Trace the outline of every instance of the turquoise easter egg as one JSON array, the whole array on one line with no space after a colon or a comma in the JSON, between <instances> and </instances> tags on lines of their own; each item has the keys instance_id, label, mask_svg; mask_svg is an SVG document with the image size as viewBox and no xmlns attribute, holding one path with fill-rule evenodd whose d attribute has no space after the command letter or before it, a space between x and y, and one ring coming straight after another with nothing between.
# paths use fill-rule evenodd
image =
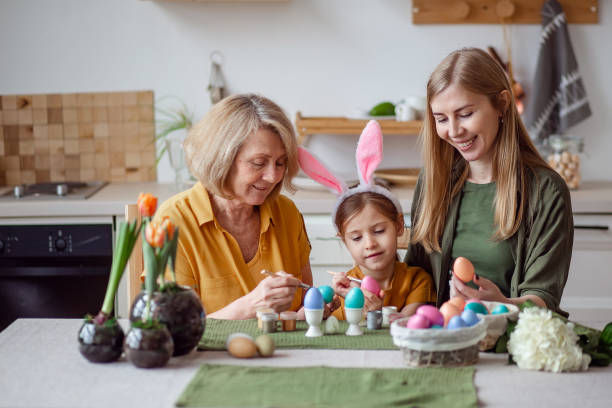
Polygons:
<instances>
[{"instance_id":1,"label":"turquoise easter egg","mask_svg":"<svg viewBox=\"0 0 612 408\"><path fill-rule=\"evenodd\" d=\"M463 319L458 315L452 317L448 323L447 328L450 329L459 329L467 326Z\"/></svg>"},{"instance_id":2,"label":"turquoise easter egg","mask_svg":"<svg viewBox=\"0 0 612 408\"><path fill-rule=\"evenodd\" d=\"M499 314L508 313L509 311L509 309L503 304L499 304L501 305L497 305L492 311L491 314Z\"/></svg>"},{"instance_id":3,"label":"turquoise easter egg","mask_svg":"<svg viewBox=\"0 0 612 408\"><path fill-rule=\"evenodd\" d=\"M475 312L469 309L465 309L460 315L462 319L466 324L468 326L472 326L478 323L479 319Z\"/></svg>"},{"instance_id":4,"label":"turquoise easter egg","mask_svg":"<svg viewBox=\"0 0 612 408\"><path fill-rule=\"evenodd\" d=\"M434 329L441 329L444 327L436 324L433 325L429 328Z\"/></svg>"},{"instance_id":5,"label":"turquoise easter egg","mask_svg":"<svg viewBox=\"0 0 612 408\"><path fill-rule=\"evenodd\" d=\"M309 309L314 309L316 310L324 308L323 297L320 291L316 288L310 288L307 292L304 301L304 308Z\"/></svg>"},{"instance_id":6,"label":"turquoise easter egg","mask_svg":"<svg viewBox=\"0 0 612 408\"><path fill-rule=\"evenodd\" d=\"M334 290L331 286L323 285L324 286L319 286L318 289L320 292L326 304L331 302L333 298L334 294Z\"/></svg>"},{"instance_id":7,"label":"turquoise easter egg","mask_svg":"<svg viewBox=\"0 0 612 408\"><path fill-rule=\"evenodd\" d=\"M465 305L464 310L469 309L467 310L471 310L475 313L478 313L486 315L488 312L486 308L483 304L476 302L470 302Z\"/></svg>"},{"instance_id":8,"label":"turquoise easter egg","mask_svg":"<svg viewBox=\"0 0 612 408\"><path fill-rule=\"evenodd\" d=\"M349 292L346 297L345 302L345 307L350 308L362 308L364 304L364 298L363 293L361 289L354 286Z\"/></svg>"}]
</instances>

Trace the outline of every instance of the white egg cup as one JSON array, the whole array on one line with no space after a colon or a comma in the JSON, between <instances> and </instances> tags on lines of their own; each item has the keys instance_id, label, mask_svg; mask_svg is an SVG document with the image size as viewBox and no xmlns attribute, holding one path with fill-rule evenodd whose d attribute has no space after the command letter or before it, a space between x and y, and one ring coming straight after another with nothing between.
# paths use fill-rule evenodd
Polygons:
<instances>
[{"instance_id":1,"label":"white egg cup","mask_svg":"<svg viewBox=\"0 0 612 408\"><path fill-rule=\"evenodd\" d=\"M356 336L364 334L359 325L363 316L363 308L349 308L345 307L346 321L350 324L345 334L348 336Z\"/></svg>"},{"instance_id":2,"label":"white egg cup","mask_svg":"<svg viewBox=\"0 0 612 408\"><path fill-rule=\"evenodd\" d=\"M309 328L304 336L309 337L319 337L323 335L323 333L320 326L322 321L324 309L308 309L304 308L306 321L309 326Z\"/></svg>"}]
</instances>

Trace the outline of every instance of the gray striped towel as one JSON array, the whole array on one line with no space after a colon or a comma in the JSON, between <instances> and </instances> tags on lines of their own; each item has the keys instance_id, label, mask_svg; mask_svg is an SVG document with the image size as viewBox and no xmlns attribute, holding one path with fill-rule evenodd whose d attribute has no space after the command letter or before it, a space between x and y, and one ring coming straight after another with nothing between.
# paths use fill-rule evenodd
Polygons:
<instances>
[{"instance_id":1,"label":"gray striped towel","mask_svg":"<svg viewBox=\"0 0 612 408\"><path fill-rule=\"evenodd\" d=\"M526 111L526 122L531 138L537 143L542 143L552 134L562 134L569 128L590 116L591 112L570 39L565 14L559 2L555 0L549 0L544 3L541 13L542 17L542 27L539 53L534 84L531 92L532 96Z\"/></svg>"}]
</instances>

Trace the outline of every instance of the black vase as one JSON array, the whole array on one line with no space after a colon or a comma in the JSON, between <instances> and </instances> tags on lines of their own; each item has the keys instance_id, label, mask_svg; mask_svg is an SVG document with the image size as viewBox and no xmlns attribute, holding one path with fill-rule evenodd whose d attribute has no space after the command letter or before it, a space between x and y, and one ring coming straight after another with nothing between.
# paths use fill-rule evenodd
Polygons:
<instances>
[{"instance_id":1,"label":"black vase","mask_svg":"<svg viewBox=\"0 0 612 408\"><path fill-rule=\"evenodd\" d=\"M138 368L152 368L165 366L172 355L174 346L171 334L163 324L155 328L142 328L133 326L128 332L125 341L125 350L127 359Z\"/></svg>"},{"instance_id":2,"label":"black vase","mask_svg":"<svg viewBox=\"0 0 612 408\"><path fill-rule=\"evenodd\" d=\"M116 320L108 321L101 325L97 324L92 321L86 321L80 328L78 337L79 341L79 351L89 362L101 363L112 362L119 359L123 350L124 332Z\"/></svg>"},{"instance_id":3,"label":"black vase","mask_svg":"<svg viewBox=\"0 0 612 408\"><path fill-rule=\"evenodd\" d=\"M167 290L154 293L151 303L151 313L153 318L166 325L172 336L174 343L174 357L189 353L196 347L204 332L205 328L206 317L204 309L199 298L193 289L187 287L171 285ZM138 294L131 307L130 316L131 321L141 320L146 306L147 295L144 291Z\"/></svg>"}]
</instances>

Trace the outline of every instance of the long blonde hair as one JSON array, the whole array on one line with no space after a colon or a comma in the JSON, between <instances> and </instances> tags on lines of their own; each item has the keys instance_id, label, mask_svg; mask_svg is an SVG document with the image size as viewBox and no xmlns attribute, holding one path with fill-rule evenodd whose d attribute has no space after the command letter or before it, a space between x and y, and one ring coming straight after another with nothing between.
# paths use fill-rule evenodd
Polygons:
<instances>
[{"instance_id":1,"label":"long blonde hair","mask_svg":"<svg viewBox=\"0 0 612 408\"><path fill-rule=\"evenodd\" d=\"M430 104L433 98L454 83L471 92L487 96L492 104L501 114L499 129L493 147L493 179L497 185L495 201L494 221L497 228L492 238L496 240L508 239L517 231L525 215L528 198L527 180L529 172L538 167L549 167L539 154L531 141L519 115L512 96L508 101L501 97L503 91L507 91L507 95L512 95L511 85L502 67L485 51L475 48L465 48L453 52L438 65L431 75L427 85L427 109L420 137L423 148L424 175L422 193L419 200L411 231L411 242L421 244L427 252L441 251L440 242L453 198L460 193L468 176L468 164L458 151L438 136Z\"/></svg>"}]
</instances>

